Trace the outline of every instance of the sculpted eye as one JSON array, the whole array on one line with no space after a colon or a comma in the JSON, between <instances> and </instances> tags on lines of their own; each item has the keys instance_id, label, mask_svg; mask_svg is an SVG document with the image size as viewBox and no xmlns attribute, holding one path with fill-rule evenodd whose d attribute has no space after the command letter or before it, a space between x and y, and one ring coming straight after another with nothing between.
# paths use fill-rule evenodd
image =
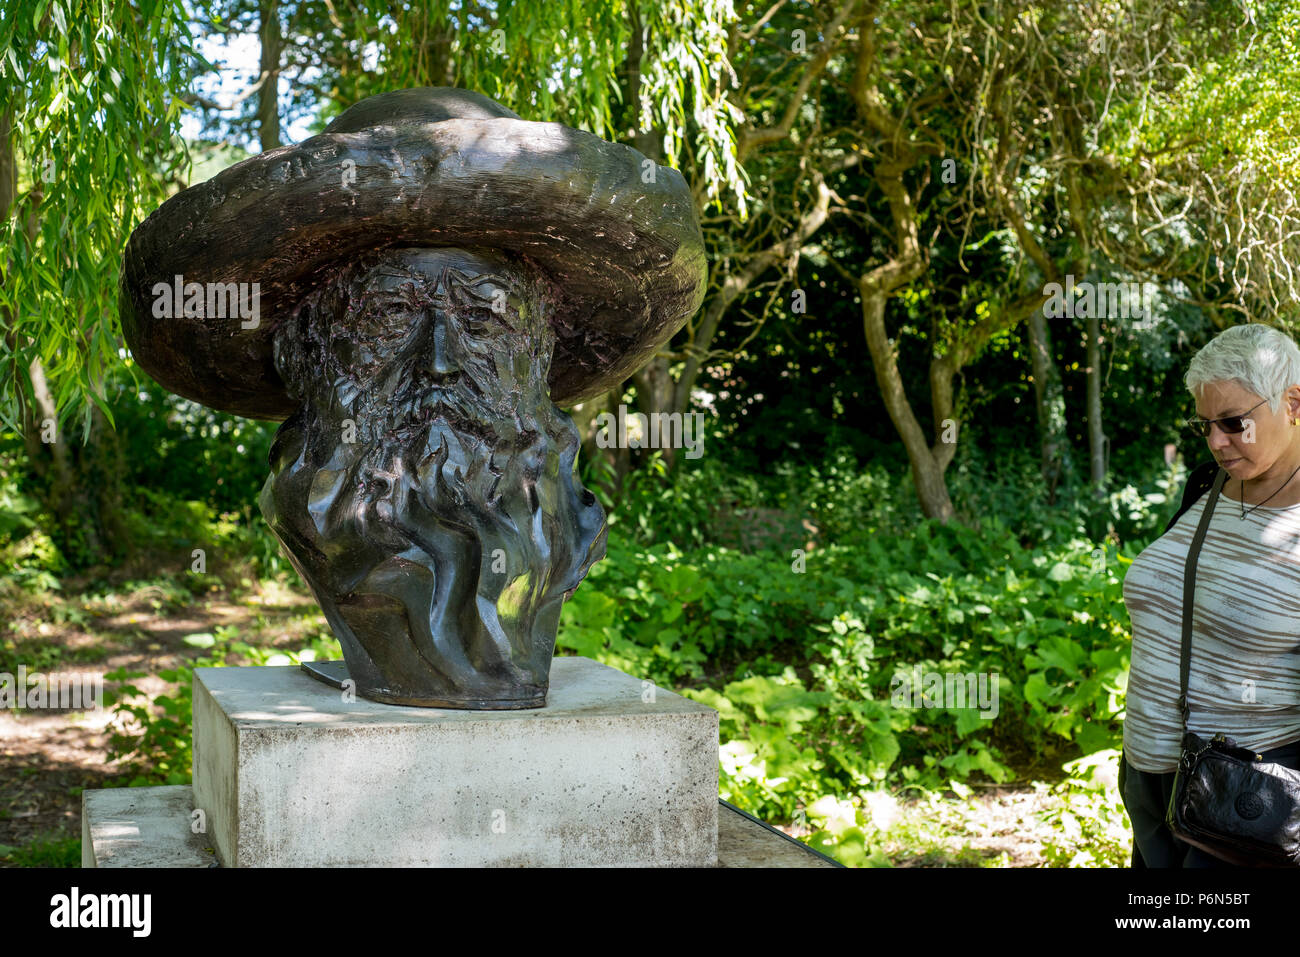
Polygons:
<instances>
[{"instance_id":1,"label":"sculpted eye","mask_svg":"<svg viewBox=\"0 0 1300 957\"><path fill-rule=\"evenodd\" d=\"M365 306L356 319L356 330L365 337L389 339L404 335L411 327L413 320L412 311L406 304L399 302L377 302Z\"/></svg>"},{"instance_id":2,"label":"sculpted eye","mask_svg":"<svg viewBox=\"0 0 1300 957\"><path fill-rule=\"evenodd\" d=\"M466 324L473 331L489 331L500 324L500 319L489 311L476 310L467 317Z\"/></svg>"}]
</instances>

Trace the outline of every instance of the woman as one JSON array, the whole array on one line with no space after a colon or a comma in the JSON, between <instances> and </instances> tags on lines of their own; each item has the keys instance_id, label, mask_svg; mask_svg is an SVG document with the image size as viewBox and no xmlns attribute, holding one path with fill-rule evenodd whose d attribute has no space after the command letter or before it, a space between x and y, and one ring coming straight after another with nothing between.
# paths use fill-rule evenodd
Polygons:
<instances>
[{"instance_id":1,"label":"woman","mask_svg":"<svg viewBox=\"0 0 1300 957\"><path fill-rule=\"evenodd\" d=\"M1220 468L1229 473L1211 517L1197 564L1188 691L1189 729L1207 738L1220 731L1273 762L1300 770L1300 349L1290 337L1264 324L1245 324L1224 330L1193 357L1184 381L1196 402L1196 417L1187 423L1206 440L1214 460L1197 468L1189 478L1180 507L1163 534L1137 557L1124 580L1124 599L1132 624L1132 653L1118 786L1134 829L1133 867L1217 867L1229 865L1173 837L1165 822L1181 748L1181 719L1178 707L1184 569L1191 541L1209 497L1205 494Z\"/></svg>"}]
</instances>

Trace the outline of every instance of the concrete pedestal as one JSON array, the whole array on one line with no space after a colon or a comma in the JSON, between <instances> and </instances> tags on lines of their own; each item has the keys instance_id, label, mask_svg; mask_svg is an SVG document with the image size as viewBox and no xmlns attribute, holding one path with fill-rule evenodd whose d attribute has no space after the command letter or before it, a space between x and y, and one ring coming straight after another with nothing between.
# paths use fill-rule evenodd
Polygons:
<instances>
[{"instance_id":1,"label":"concrete pedestal","mask_svg":"<svg viewBox=\"0 0 1300 957\"><path fill-rule=\"evenodd\" d=\"M83 792L82 866L90 868L207 868L219 865L208 835L195 832L194 802L190 785L137 788L88 790ZM841 867L836 862L724 802L719 802L717 868L802 868Z\"/></svg>"},{"instance_id":2,"label":"concrete pedestal","mask_svg":"<svg viewBox=\"0 0 1300 957\"><path fill-rule=\"evenodd\" d=\"M184 821L190 830L200 820L217 859L225 866L713 866L718 854L718 716L713 709L586 659L567 657L553 663L548 705L541 709L493 712L397 707L350 696L291 667L201 669L195 672L193 804Z\"/></svg>"}]
</instances>

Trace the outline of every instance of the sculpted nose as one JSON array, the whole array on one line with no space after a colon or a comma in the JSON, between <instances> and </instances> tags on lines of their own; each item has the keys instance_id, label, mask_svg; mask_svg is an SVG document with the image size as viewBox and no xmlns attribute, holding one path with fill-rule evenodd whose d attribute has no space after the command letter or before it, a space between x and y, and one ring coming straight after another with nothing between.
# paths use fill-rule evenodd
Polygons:
<instances>
[{"instance_id":1,"label":"sculpted nose","mask_svg":"<svg viewBox=\"0 0 1300 957\"><path fill-rule=\"evenodd\" d=\"M455 371L450 356L447 339L448 334L446 321L439 321L436 325L433 336L433 352L431 368L438 376L444 376Z\"/></svg>"},{"instance_id":2,"label":"sculpted nose","mask_svg":"<svg viewBox=\"0 0 1300 957\"><path fill-rule=\"evenodd\" d=\"M453 356L451 337L446 318L439 313L429 319L429 327L422 345L423 355L423 364L437 381L452 377L459 371Z\"/></svg>"}]
</instances>

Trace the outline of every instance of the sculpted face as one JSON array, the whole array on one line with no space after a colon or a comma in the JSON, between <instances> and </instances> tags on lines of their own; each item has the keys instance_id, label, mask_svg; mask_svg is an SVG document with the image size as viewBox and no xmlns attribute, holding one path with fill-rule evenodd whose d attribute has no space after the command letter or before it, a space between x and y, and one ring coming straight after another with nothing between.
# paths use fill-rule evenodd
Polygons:
<instances>
[{"instance_id":1,"label":"sculpted face","mask_svg":"<svg viewBox=\"0 0 1300 957\"><path fill-rule=\"evenodd\" d=\"M527 265L479 249L392 249L363 258L324 280L275 334L276 366L300 408L280 429L271 453L271 472L260 499L264 514L318 600L345 653L349 675L364 696L395 703L474 708L538 707L544 704L561 604L605 551L604 511L573 475L580 438L570 419L550 401L547 383L554 336L547 319L551 290Z\"/></svg>"}]
</instances>

